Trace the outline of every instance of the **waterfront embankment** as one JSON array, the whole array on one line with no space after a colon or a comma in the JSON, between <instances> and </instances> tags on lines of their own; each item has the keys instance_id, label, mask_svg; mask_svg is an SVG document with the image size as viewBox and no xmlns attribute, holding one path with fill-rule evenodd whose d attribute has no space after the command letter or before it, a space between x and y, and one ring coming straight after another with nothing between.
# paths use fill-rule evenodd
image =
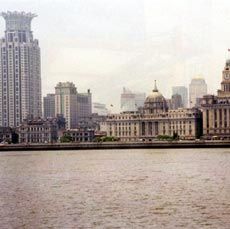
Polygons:
<instances>
[{"instance_id":1,"label":"waterfront embankment","mask_svg":"<svg viewBox=\"0 0 230 229\"><path fill-rule=\"evenodd\" d=\"M165 141L143 142L103 142L97 143L93 142L89 143L90 142L84 143L64 143L42 144L8 144L0 146L0 151L17 151L40 150L88 150L93 149L91 150L102 149L131 149L162 148L217 148L230 148L230 141L217 141Z\"/></svg>"}]
</instances>

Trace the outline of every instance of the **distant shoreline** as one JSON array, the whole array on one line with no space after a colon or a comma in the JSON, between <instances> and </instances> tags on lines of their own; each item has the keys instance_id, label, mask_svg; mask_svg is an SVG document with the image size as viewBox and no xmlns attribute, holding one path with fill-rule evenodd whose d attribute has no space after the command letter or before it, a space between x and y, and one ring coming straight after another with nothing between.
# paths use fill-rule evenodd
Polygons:
<instances>
[{"instance_id":1,"label":"distant shoreline","mask_svg":"<svg viewBox=\"0 0 230 229\"><path fill-rule=\"evenodd\" d=\"M214 141L175 141L171 142L167 141L142 142L106 142L96 143L92 142L82 143L64 143L42 144L12 144L0 145L0 151L31 151L54 150L85 150L118 149L154 149L187 148L230 148L230 140L226 141L221 141Z\"/></svg>"}]
</instances>

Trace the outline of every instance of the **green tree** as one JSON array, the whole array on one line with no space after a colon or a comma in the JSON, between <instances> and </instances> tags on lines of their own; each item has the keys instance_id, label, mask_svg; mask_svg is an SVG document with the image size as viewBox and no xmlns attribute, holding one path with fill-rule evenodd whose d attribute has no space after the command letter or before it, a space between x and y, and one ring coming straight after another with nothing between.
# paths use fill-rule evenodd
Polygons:
<instances>
[{"instance_id":1,"label":"green tree","mask_svg":"<svg viewBox=\"0 0 230 229\"><path fill-rule=\"evenodd\" d=\"M173 132L173 140L179 140L179 136L177 132Z\"/></svg>"},{"instance_id":2,"label":"green tree","mask_svg":"<svg viewBox=\"0 0 230 229\"><path fill-rule=\"evenodd\" d=\"M66 134L64 135L60 138L60 142L62 143L66 143L71 142L73 141L72 137L69 135Z\"/></svg>"},{"instance_id":3,"label":"green tree","mask_svg":"<svg viewBox=\"0 0 230 229\"><path fill-rule=\"evenodd\" d=\"M98 137L93 140L96 142L110 142L119 141L119 138L112 136L101 136L103 137Z\"/></svg>"},{"instance_id":4,"label":"green tree","mask_svg":"<svg viewBox=\"0 0 230 229\"><path fill-rule=\"evenodd\" d=\"M173 140L173 137L168 135L158 135L157 138L158 140L162 140L169 141Z\"/></svg>"}]
</instances>

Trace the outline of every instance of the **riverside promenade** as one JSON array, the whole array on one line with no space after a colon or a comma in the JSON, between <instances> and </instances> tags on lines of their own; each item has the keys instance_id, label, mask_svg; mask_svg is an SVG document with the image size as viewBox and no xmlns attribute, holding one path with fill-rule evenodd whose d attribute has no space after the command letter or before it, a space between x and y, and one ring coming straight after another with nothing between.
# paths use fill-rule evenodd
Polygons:
<instances>
[{"instance_id":1,"label":"riverside promenade","mask_svg":"<svg viewBox=\"0 0 230 229\"><path fill-rule=\"evenodd\" d=\"M215 141L199 141L165 141L143 142L104 142L96 143L92 142L82 143L64 143L42 144L10 144L0 145L0 151L27 151L27 150L31 151L35 150L39 151L48 150L83 150L116 149L137 149L154 148L158 149L162 148L230 148L230 141L217 140Z\"/></svg>"}]
</instances>

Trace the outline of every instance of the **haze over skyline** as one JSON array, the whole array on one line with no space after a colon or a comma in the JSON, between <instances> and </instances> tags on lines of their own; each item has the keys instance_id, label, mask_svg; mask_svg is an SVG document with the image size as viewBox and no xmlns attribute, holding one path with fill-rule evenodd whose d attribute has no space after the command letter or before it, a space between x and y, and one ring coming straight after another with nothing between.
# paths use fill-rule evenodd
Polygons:
<instances>
[{"instance_id":1,"label":"haze over skyline","mask_svg":"<svg viewBox=\"0 0 230 229\"><path fill-rule=\"evenodd\" d=\"M39 16L32 21L32 30L36 39L40 41L42 70L42 91L43 95L54 92L54 88L59 81L72 81L77 87L79 92L90 88L93 94L93 101L109 104L114 104L114 110L119 111L119 97L124 86L136 91L144 92L148 95L153 88L155 78L159 89L165 97L170 97L172 86L181 85L188 87L192 77L202 74L208 85L208 93L215 93L220 86L221 74L227 55L227 49L229 48L230 30L227 29L230 23L230 3L226 0L219 1L215 0L192 1L186 0L165 1L155 0L128 0L124 1L118 0L114 1L110 0L80 0L70 1L58 0L54 1L48 0L33 1L29 0L1 0L1 11L22 11L35 13ZM1 38L3 36L5 28L3 17L0 21Z\"/></svg>"}]
</instances>

